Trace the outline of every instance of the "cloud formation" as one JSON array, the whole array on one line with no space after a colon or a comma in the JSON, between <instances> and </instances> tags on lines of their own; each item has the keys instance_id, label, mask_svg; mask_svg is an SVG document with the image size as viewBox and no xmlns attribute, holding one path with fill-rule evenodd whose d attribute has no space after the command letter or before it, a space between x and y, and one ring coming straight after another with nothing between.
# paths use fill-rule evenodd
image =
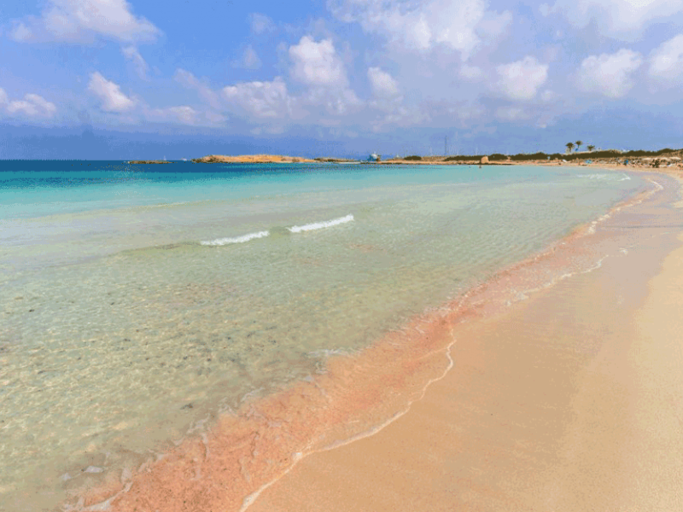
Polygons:
<instances>
[{"instance_id":1,"label":"cloud formation","mask_svg":"<svg viewBox=\"0 0 683 512\"><path fill-rule=\"evenodd\" d=\"M377 67L372 67L368 69L368 79L370 83L373 94L376 98L396 98L400 93L398 84L391 75Z\"/></svg>"},{"instance_id":2,"label":"cloud formation","mask_svg":"<svg viewBox=\"0 0 683 512\"><path fill-rule=\"evenodd\" d=\"M625 96L634 85L632 75L643 63L642 57L639 53L626 49L622 49L612 54L603 54L596 56L590 56L582 61L578 74L578 86L585 92L601 95L608 98L615 99Z\"/></svg>"},{"instance_id":3,"label":"cloud formation","mask_svg":"<svg viewBox=\"0 0 683 512\"><path fill-rule=\"evenodd\" d=\"M382 35L393 45L411 50L427 51L441 45L449 49L459 51L465 60L485 40L495 39L504 31L511 21L511 16L509 12L498 13L488 10L485 0L428 0L421 2L409 0L328 0L328 6L335 16L344 21L359 23L366 32Z\"/></svg>"},{"instance_id":4,"label":"cloud formation","mask_svg":"<svg viewBox=\"0 0 683 512\"><path fill-rule=\"evenodd\" d=\"M276 26L272 19L264 14L256 13L250 14L248 19L250 26L251 32L256 35L260 35L265 33L274 31Z\"/></svg>"},{"instance_id":5,"label":"cloud formation","mask_svg":"<svg viewBox=\"0 0 683 512\"><path fill-rule=\"evenodd\" d=\"M215 92L207 85L198 79L191 73L183 69L178 68L174 76L174 80L188 89L193 89L197 91L201 99L213 108L219 110L221 106L218 94Z\"/></svg>"},{"instance_id":6,"label":"cloud formation","mask_svg":"<svg viewBox=\"0 0 683 512\"><path fill-rule=\"evenodd\" d=\"M90 75L90 79L87 90L100 100L100 107L103 111L119 113L131 110L134 106L135 102L121 91L120 86L113 82L106 79L98 72L94 72Z\"/></svg>"},{"instance_id":7,"label":"cloud formation","mask_svg":"<svg viewBox=\"0 0 683 512\"><path fill-rule=\"evenodd\" d=\"M35 94L26 94L22 100L16 100L10 101L5 91L0 88L0 108L4 108L9 115L35 119L50 119L54 117L57 111L56 105L46 100L42 96Z\"/></svg>"},{"instance_id":8,"label":"cloud formation","mask_svg":"<svg viewBox=\"0 0 683 512\"><path fill-rule=\"evenodd\" d=\"M262 63L258 55L252 46L248 45L244 50L241 58L236 64L237 66L245 69L249 69L253 70L261 68Z\"/></svg>"},{"instance_id":9,"label":"cloud formation","mask_svg":"<svg viewBox=\"0 0 683 512\"><path fill-rule=\"evenodd\" d=\"M143 114L146 120L165 124L169 123L174 124L179 124L187 126L221 126L225 121L225 117L219 114L215 113L200 112L190 106L184 105L182 106L176 106L161 108L152 108L145 107Z\"/></svg>"},{"instance_id":10,"label":"cloud formation","mask_svg":"<svg viewBox=\"0 0 683 512\"><path fill-rule=\"evenodd\" d=\"M683 0L558 0L551 6L545 4L541 6L541 12L546 15L555 14L560 14L574 27L581 29L592 23L601 35L621 40L629 41L634 40L642 33L644 29L656 22L666 21L672 15L683 12Z\"/></svg>"},{"instance_id":11,"label":"cloud formation","mask_svg":"<svg viewBox=\"0 0 683 512\"><path fill-rule=\"evenodd\" d=\"M281 77L276 77L273 81L267 82L253 81L224 87L222 93L232 111L242 114L246 114L250 117L262 120L270 120L288 118L292 110L292 100L289 95L286 84Z\"/></svg>"},{"instance_id":12,"label":"cloud formation","mask_svg":"<svg viewBox=\"0 0 683 512\"><path fill-rule=\"evenodd\" d=\"M126 59L131 62L135 70L137 75L143 80L147 80L148 78L147 74L149 70L149 67L147 63L141 55L138 50L135 46L126 46L121 49L122 53Z\"/></svg>"},{"instance_id":13,"label":"cloud formation","mask_svg":"<svg viewBox=\"0 0 683 512\"><path fill-rule=\"evenodd\" d=\"M535 57L527 56L522 60L499 66L496 69L499 78L498 85L499 92L509 99L518 101L531 100L536 96L538 89L547 81L548 65L540 64Z\"/></svg>"},{"instance_id":14,"label":"cloud formation","mask_svg":"<svg viewBox=\"0 0 683 512\"><path fill-rule=\"evenodd\" d=\"M143 17L137 17L132 13L131 6L124 0L48 0L47 4L39 17L29 16L21 20L15 20L10 35L14 40L21 42L45 42L50 41L91 43L99 37L129 43L155 40L160 34L159 29Z\"/></svg>"},{"instance_id":15,"label":"cloud formation","mask_svg":"<svg viewBox=\"0 0 683 512\"><path fill-rule=\"evenodd\" d=\"M297 45L289 47L289 56L293 65L290 73L293 79L310 86L345 86L348 82L345 68L335 49L331 40L327 39L317 42L309 36L303 36Z\"/></svg>"},{"instance_id":16,"label":"cloud formation","mask_svg":"<svg viewBox=\"0 0 683 512\"><path fill-rule=\"evenodd\" d=\"M648 73L650 78L658 84L670 87L679 84L683 81L683 33L668 40L663 43L651 53L649 60L649 68Z\"/></svg>"}]
</instances>

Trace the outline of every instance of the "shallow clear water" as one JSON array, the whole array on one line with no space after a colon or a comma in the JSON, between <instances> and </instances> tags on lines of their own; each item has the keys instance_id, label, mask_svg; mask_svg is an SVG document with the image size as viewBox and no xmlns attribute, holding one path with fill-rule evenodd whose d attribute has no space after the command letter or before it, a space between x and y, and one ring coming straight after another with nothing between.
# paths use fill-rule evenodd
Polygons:
<instances>
[{"instance_id":1,"label":"shallow clear water","mask_svg":"<svg viewBox=\"0 0 683 512\"><path fill-rule=\"evenodd\" d=\"M160 166L132 166L117 162L7 162L0 162L0 461L0 510L37 510L60 502L62 489L86 477L184 436L190 426L215 411L236 409L246 395L265 394L322 369L329 353L356 351L430 306L437 306L498 269L541 249L645 186L638 176L571 168L433 166L402 167L292 164L239 166L178 163Z\"/></svg>"}]
</instances>

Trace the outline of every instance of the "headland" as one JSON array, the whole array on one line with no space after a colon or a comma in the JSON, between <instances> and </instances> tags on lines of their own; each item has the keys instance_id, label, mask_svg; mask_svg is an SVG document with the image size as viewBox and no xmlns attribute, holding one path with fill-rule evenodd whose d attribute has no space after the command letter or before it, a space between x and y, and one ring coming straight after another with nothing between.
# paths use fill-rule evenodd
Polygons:
<instances>
[{"instance_id":1,"label":"headland","mask_svg":"<svg viewBox=\"0 0 683 512\"><path fill-rule=\"evenodd\" d=\"M316 161L307 158L277 155L261 154L256 155L241 155L237 156L217 155L210 155L191 160L196 163L252 163L256 164L261 163L312 163Z\"/></svg>"}]
</instances>

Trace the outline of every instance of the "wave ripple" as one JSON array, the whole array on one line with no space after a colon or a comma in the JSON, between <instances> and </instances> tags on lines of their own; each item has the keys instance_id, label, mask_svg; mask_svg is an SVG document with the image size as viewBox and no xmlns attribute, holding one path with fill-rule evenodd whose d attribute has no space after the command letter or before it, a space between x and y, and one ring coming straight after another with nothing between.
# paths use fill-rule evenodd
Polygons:
<instances>
[{"instance_id":1,"label":"wave ripple","mask_svg":"<svg viewBox=\"0 0 683 512\"><path fill-rule=\"evenodd\" d=\"M351 214L350 214L343 217L327 221L318 222L304 225L302 226L294 226L286 229L293 233L296 233L326 228L353 221L355 217Z\"/></svg>"},{"instance_id":2,"label":"wave ripple","mask_svg":"<svg viewBox=\"0 0 683 512\"><path fill-rule=\"evenodd\" d=\"M238 243L244 243L254 239L266 237L270 235L270 232L266 230L267 231L263 231L252 233L237 237L232 237L216 239L209 241L202 241L200 245L211 246L219 246Z\"/></svg>"}]
</instances>

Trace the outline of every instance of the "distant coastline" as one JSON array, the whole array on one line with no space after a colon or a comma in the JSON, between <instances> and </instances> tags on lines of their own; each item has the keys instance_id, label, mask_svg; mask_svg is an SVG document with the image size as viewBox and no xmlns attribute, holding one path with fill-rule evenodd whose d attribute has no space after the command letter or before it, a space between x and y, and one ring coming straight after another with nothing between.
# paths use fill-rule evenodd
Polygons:
<instances>
[{"instance_id":1,"label":"distant coastline","mask_svg":"<svg viewBox=\"0 0 683 512\"><path fill-rule=\"evenodd\" d=\"M666 148L656 151L635 150L626 152L615 150L574 152L562 153L523 153L508 155L497 153L481 155L427 156L413 155L383 159L356 159L329 157L317 157L313 159L302 157L264 154L231 156L227 155L209 155L191 160L195 163L251 163L255 164L266 163L327 163L346 164L353 163L387 165L561 165L604 166L627 165L633 167L645 167L656 168L668 166L683 167L683 149L672 149ZM164 161L131 161L128 163L169 163Z\"/></svg>"}]
</instances>

